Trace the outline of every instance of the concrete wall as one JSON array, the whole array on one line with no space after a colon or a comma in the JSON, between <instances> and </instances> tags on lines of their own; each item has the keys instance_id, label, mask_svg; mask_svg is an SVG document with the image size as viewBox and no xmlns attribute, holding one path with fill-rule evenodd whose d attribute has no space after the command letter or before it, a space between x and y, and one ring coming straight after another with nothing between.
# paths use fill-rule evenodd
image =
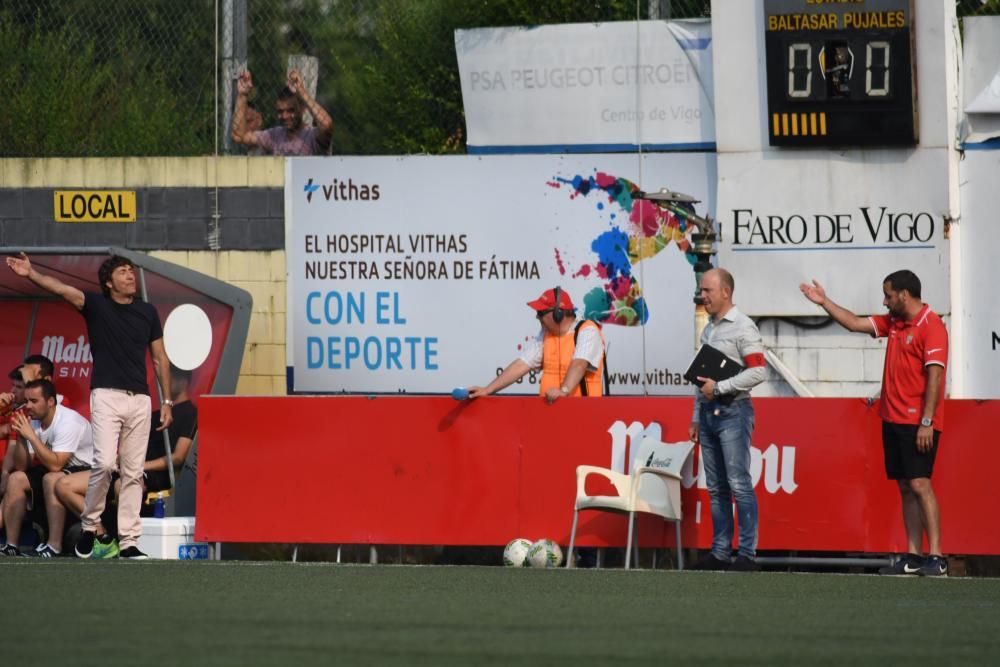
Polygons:
<instances>
[{"instance_id":1,"label":"concrete wall","mask_svg":"<svg viewBox=\"0 0 1000 667\"><path fill-rule=\"evenodd\" d=\"M279 158L202 158L8 159L0 160L0 245L5 247L32 246L87 246L116 245L143 251L162 249L263 250L284 249L284 223L283 161ZM54 191L71 189L127 189L136 191L137 222L133 223L54 223Z\"/></svg>"},{"instance_id":2,"label":"concrete wall","mask_svg":"<svg viewBox=\"0 0 1000 667\"><path fill-rule=\"evenodd\" d=\"M759 326L765 346L773 352L814 395L824 397L865 397L879 394L885 348L884 339L875 340L865 335L848 332L834 323L820 329L807 329L797 325L795 321L770 318L761 318ZM755 396L796 396L791 387L769 364L767 381L753 391Z\"/></svg>"},{"instance_id":3,"label":"concrete wall","mask_svg":"<svg viewBox=\"0 0 1000 667\"><path fill-rule=\"evenodd\" d=\"M55 246L77 247L114 245L141 251L241 287L253 295L254 305L237 391L244 395L285 395L285 341L284 162L282 158L200 157L190 158L0 159L0 246L8 253L22 247ZM133 223L54 223L54 189L125 189L137 191L137 221Z\"/></svg>"},{"instance_id":4,"label":"concrete wall","mask_svg":"<svg viewBox=\"0 0 1000 667\"><path fill-rule=\"evenodd\" d=\"M249 331L236 391L238 395L286 395L285 349L286 293L285 266L285 254L283 250L268 251L158 251L149 253L153 257L191 268L248 291L253 296L253 307Z\"/></svg>"},{"instance_id":5,"label":"concrete wall","mask_svg":"<svg viewBox=\"0 0 1000 667\"><path fill-rule=\"evenodd\" d=\"M254 307L237 392L241 395L285 395L286 280L283 197L284 173L281 159L265 158L206 158L0 160L0 245L10 252L23 245L123 245L237 285L254 295ZM870 396L879 391L885 342L846 332L835 325L819 329L805 328L800 323L816 321L766 318L759 323L765 343L816 396ZM124 188L137 190L139 221L131 224L56 224L52 220L53 189ZM767 381L754 392L760 396L792 396L795 391L771 366ZM213 220L218 220L219 235L212 237ZM834 299L837 285L827 285Z\"/></svg>"}]
</instances>

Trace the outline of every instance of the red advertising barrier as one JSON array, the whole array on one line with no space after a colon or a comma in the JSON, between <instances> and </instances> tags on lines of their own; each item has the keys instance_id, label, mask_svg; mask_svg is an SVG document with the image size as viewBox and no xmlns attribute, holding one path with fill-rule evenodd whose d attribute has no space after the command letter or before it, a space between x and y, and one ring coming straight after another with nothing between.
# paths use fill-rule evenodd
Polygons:
<instances>
[{"instance_id":1,"label":"red advertising barrier","mask_svg":"<svg viewBox=\"0 0 1000 667\"><path fill-rule=\"evenodd\" d=\"M680 398L626 397L563 400L551 406L534 397L494 397L464 403L438 397L201 397L196 539L239 542L501 545L516 537L548 538L567 544L573 515L577 464L624 468L645 432L670 443L686 440L692 400ZM760 510L760 550L895 552L906 550L897 486L884 477L878 410L859 399L812 399L756 398L757 425L753 440L753 473ZM944 551L959 554L1000 554L1000 529L982 512L991 506L992 472L1000 468L1000 448L995 447L1000 402L947 401L947 431L943 434L933 480L941 508ZM684 544L706 548L712 541L709 502L696 450L684 471ZM627 521L622 517L590 510L581 514L579 545L624 546ZM672 546L674 529L651 516L639 521L640 546Z\"/></svg>"}]
</instances>

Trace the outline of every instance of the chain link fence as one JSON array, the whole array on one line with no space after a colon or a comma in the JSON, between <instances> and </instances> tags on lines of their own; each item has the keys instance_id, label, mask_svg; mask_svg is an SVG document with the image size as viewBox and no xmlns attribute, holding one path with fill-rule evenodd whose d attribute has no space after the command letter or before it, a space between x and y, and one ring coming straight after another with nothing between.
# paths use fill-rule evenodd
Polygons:
<instances>
[{"instance_id":1,"label":"chain link fence","mask_svg":"<svg viewBox=\"0 0 1000 667\"><path fill-rule=\"evenodd\" d=\"M0 156L66 156L195 155L213 152L214 130L215 0L134 0L111 3L88 0L0 0Z\"/></svg>"},{"instance_id":2,"label":"chain link fence","mask_svg":"<svg viewBox=\"0 0 1000 667\"><path fill-rule=\"evenodd\" d=\"M274 105L291 66L301 69L308 88L334 119L332 153L341 154L460 153L465 151L463 109L453 34L459 28L709 17L711 0L325 0L68 0L0 0L0 156L175 156L240 153L229 138L236 76L244 67L252 72L254 88L249 97L262 116L264 127L275 124ZM957 0L959 16L1000 13L1000 0Z\"/></svg>"}]
</instances>

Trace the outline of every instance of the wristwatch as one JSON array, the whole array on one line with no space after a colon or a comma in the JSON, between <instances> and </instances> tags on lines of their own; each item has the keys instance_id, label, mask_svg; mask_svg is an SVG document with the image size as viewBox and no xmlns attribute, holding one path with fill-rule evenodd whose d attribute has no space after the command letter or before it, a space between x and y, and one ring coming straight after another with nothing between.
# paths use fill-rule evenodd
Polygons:
<instances>
[{"instance_id":1,"label":"wristwatch","mask_svg":"<svg viewBox=\"0 0 1000 667\"><path fill-rule=\"evenodd\" d=\"M167 399L162 401L162 404L168 406L172 407L176 404L175 403L172 399Z\"/></svg>"},{"instance_id":2,"label":"wristwatch","mask_svg":"<svg viewBox=\"0 0 1000 667\"><path fill-rule=\"evenodd\" d=\"M712 395L713 393L713 397L719 397L721 393L719 387L718 383L716 383L713 388Z\"/></svg>"},{"instance_id":3,"label":"wristwatch","mask_svg":"<svg viewBox=\"0 0 1000 667\"><path fill-rule=\"evenodd\" d=\"M924 427L928 427L932 426L933 422L931 418L926 417L922 417L920 421L920 426Z\"/></svg>"},{"instance_id":4,"label":"wristwatch","mask_svg":"<svg viewBox=\"0 0 1000 667\"><path fill-rule=\"evenodd\" d=\"M560 392L565 395L569 395L571 393L569 388L565 386L561 386L563 387L560 387Z\"/></svg>"}]
</instances>

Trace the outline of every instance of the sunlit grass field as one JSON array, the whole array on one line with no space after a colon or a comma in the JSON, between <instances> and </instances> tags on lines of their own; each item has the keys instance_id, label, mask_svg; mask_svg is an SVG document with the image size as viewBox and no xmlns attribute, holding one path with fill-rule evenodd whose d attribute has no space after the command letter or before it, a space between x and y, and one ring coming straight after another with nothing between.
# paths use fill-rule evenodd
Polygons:
<instances>
[{"instance_id":1,"label":"sunlit grass field","mask_svg":"<svg viewBox=\"0 0 1000 667\"><path fill-rule=\"evenodd\" d=\"M383 566L240 562L27 560L0 557L0 586L5 612L1 623L6 664L35 665L264 665L342 664L457 665L772 664L995 664L1000 658L1000 579L924 579L855 575L760 573L749 574L661 571L504 569L499 567Z\"/></svg>"}]
</instances>

